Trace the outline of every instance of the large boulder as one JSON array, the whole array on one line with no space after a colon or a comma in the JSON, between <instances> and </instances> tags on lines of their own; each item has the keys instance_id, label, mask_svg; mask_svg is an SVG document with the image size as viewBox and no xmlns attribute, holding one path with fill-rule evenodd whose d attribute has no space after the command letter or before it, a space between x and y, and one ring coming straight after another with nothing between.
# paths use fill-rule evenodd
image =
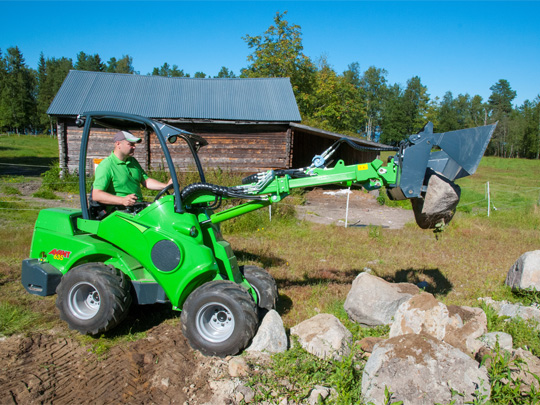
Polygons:
<instances>
[{"instance_id":1,"label":"large boulder","mask_svg":"<svg viewBox=\"0 0 540 405\"><path fill-rule=\"evenodd\" d=\"M362 382L362 393L364 402L383 403L385 396L385 388L393 393L391 401L402 401L406 405L431 405L435 403L444 403L463 404L474 399L474 394L486 395L489 400L490 391L488 375L485 367L480 367L477 362L461 351L448 344L428 335L407 334L391 338L378 344L368 360L363 371Z\"/></svg>"},{"instance_id":2,"label":"large boulder","mask_svg":"<svg viewBox=\"0 0 540 405\"><path fill-rule=\"evenodd\" d=\"M435 228L437 224L441 223L448 224L452 219L460 199L461 190L459 186L438 173L432 172L427 183L428 185L424 198L412 198L411 202L416 221L419 227L423 229L428 229Z\"/></svg>"},{"instance_id":3,"label":"large boulder","mask_svg":"<svg viewBox=\"0 0 540 405\"><path fill-rule=\"evenodd\" d=\"M392 323L395 314L399 306L404 302L420 291L418 287L412 284L406 283L390 283L380 278L367 273L360 273L353 282L350 290L345 301L344 308L350 319L358 323L368 326L373 326L386 325Z\"/></svg>"},{"instance_id":4,"label":"large boulder","mask_svg":"<svg viewBox=\"0 0 540 405\"><path fill-rule=\"evenodd\" d=\"M406 334L422 334L420 333L428 334L442 341L446 333L446 327L450 321L448 308L444 304L437 301L432 294L424 292L414 296L400 306L397 311L389 333L390 338Z\"/></svg>"},{"instance_id":5,"label":"large boulder","mask_svg":"<svg viewBox=\"0 0 540 405\"><path fill-rule=\"evenodd\" d=\"M334 358L332 359L341 360L342 356L349 356L352 342L352 334L334 315L328 314L319 314L293 327L290 331L292 336L297 336L299 342L304 349L310 353L320 358L325 359Z\"/></svg>"},{"instance_id":6,"label":"large boulder","mask_svg":"<svg viewBox=\"0 0 540 405\"><path fill-rule=\"evenodd\" d=\"M389 336L393 337L411 333L420 334L428 334L451 345L464 352L473 355L484 345L477 339L487 332L487 317L483 310L479 308L455 306L448 306L436 300L431 294L424 292L412 297L401 305L396 313L395 319L391 326Z\"/></svg>"},{"instance_id":7,"label":"large boulder","mask_svg":"<svg viewBox=\"0 0 540 405\"><path fill-rule=\"evenodd\" d=\"M260 352L277 353L286 351L288 346L288 341L283 322L279 314L274 310L270 310L265 316L250 346L245 350L249 352Z\"/></svg>"},{"instance_id":8,"label":"large boulder","mask_svg":"<svg viewBox=\"0 0 540 405\"><path fill-rule=\"evenodd\" d=\"M540 250L525 252L513 265L509 270L506 277L505 284L515 289L534 289L540 292Z\"/></svg>"}]
</instances>

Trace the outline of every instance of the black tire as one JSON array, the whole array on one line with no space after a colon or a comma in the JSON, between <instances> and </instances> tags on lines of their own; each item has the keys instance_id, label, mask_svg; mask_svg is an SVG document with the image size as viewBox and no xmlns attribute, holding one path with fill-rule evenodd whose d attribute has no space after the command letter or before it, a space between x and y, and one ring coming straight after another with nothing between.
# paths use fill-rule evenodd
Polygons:
<instances>
[{"instance_id":1,"label":"black tire","mask_svg":"<svg viewBox=\"0 0 540 405\"><path fill-rule=\"evenodd\" d=\"M69 328L76 330L83 334L96 335L107 331L115 327L127 316L132 300L129 278L118 269L99 263L88 263L76 267L66 273L62 278L56 290L58 295L56 305L60 312L60 318L68 323Z\"/></svg>"},{"instance_id":2,"label":"black tire","mask_svg":"<svg viewBox=\"0 0 540 405\"><path fill-rule=\"evenodd\" d=\"M243 266L243 275L255 290L258 298L258 307L264 310L270 310L276 308L278 297L278 291L276 283L273 277L264 269L257 266L247 265Z\"/></svg>"},{"instance_id":3,"label":"black tire","mask_svg":"<svg viewBox=\"0 0 540 405\"><path fill-rule=\"evenodd\" d=\"M192 347L206 355L213 355L223 357L237 354L247 346L255 334L258 326L257 308L250 294L243 288L234 282L217 280L206 283L192 292L184 303L181 316L182 326L182 331Z\"/></svg>"}]
</instances>

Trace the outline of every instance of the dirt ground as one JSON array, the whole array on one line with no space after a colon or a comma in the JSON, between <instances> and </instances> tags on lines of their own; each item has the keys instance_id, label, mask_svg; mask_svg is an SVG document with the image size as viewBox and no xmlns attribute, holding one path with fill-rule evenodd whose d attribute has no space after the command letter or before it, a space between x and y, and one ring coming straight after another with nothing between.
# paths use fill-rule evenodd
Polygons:
<instances>
[{"instance_id":1,"label":"dirt ground","mask_svg":"<svg viewBox=\"0 0 540 405\"><path fill-rule=\"evenodd\" d=\"M365 227L371 225L380 226L384 228L399 229L409 222L414 222L414 215L412 210L404 210L404 209L382 206L378 203L375 196L358 189L327 189L317 188L307 193L306 198L306 204L297 208L298 217L310 221L323 224L332 224L340 226L357 227ZM347 195L349 199L347 212Z\"/></svg>"},{"instance_id":2,"label":"dirt ground","mask_svg":"<svg viewBox=\"0 0 540 405\"><path fill-rule=\"evenodd\" d=\"M28 337L9 337L0 342L0 370L1 404L103 404L107 403L122 404L217 404L234 403L232 390L234 383L230 379L226 360L217 358L205 357L192 350L178 327L162 324L150 329L145 339L113 347L103 359L74 339L58 337L53 334L35 334ZM214 395L215 387L221 387Z\"/></svg>"},{"instance_id":3,"label":"dirt ground","mask_svg":"<svg viewBox=\"0 0 540 405\"><path fill-rule=\"evenodd\" d=\"M106 404L238 404L243 396L237 392L241 381L229 375L229 359L205 357L191 349L178 327L163 323L150 329L144 339L115 346L104 357L96 354L78 340L52 331L47 334L35 334L26 337L16 336L0 339L0 404L66 404L78 403ZM349 197L348 226L362 226L375 225L390 228L401 228L406 222L414 221L412 211L380 206L376 201L375 197L358 190L353 190ZM307 194L307 204L298 209L298 217L314 222L345 226L347 195L343 191L315 189ZM62 195L63 205L77 206L78 196ZM25 199L37 190L37 186L26 185L22 191ZM43 205L58 206L62 203L43 200Z\"/></svg>"}]
</instances>

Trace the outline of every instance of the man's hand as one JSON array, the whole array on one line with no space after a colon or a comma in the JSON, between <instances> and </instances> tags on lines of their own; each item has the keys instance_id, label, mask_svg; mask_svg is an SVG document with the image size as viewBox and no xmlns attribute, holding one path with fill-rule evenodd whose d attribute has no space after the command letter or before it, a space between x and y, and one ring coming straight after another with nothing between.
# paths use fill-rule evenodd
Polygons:
<instances>
[{"instance_id":1,"label":"man's hand","mask_svg":"<svg viewBox=\"0 0 540 405\"><path fill-rule=\"evenodd\" d=\"M136 195L135 194L132 194L122 197L123 200L122 205L126 206L133 206L137 201L138 200Z\"/></svg>"}]
</instances>

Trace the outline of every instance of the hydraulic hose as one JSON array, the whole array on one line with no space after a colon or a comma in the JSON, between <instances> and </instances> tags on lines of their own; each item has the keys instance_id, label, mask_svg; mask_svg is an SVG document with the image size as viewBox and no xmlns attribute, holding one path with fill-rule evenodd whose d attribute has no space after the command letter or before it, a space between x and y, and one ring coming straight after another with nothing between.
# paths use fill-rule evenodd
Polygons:
<instances>
[{"instance_id":1,"label":"hydraulic hose","mask_svg":"<svg viewBox=\"0 0 540 405\"><path fill-rule=\"evenodd\" d=\"M257 200L261 200L265 199L259 196L249 195L242 192L234 187L227 187L215 185L208 183L193 183L184 188L180 193L182 201L189 205L192 202L198 197L204 195L211 195L216 197L219 199L224 198L233 198Z\"/></svg>"}]
</instances>

